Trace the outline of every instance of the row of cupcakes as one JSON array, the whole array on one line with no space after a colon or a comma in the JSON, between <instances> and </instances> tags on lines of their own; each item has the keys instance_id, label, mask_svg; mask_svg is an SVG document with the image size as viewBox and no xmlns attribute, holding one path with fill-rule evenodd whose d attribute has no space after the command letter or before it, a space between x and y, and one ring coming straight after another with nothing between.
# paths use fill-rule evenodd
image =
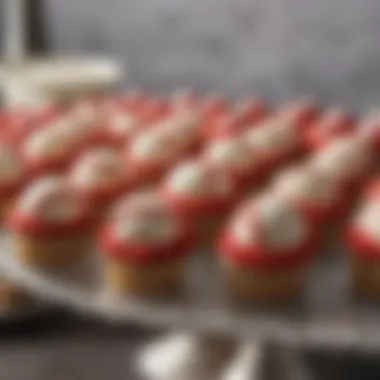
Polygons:
<instances>
[{"instance_id":1,"label":"row of cupcakes","mask_svg":"<svg viewBox=\"0 0 380 380\"><path fill-rule=\"evenodd\" d=\"M205 161L197 160L182 165L173 172L156 192L139 193L123 198L116 206L101 233L100 246L105 253L107 273L111 283L116 289L135 293L150 294L165 289L172 290L177 289L183 274L182 268L188 253L198 240L193 227L205 222L208 211L207 206L215 207L216 195L228 193L229 185L222 175L216 175L218 167L205 165ZM266 195L248 201L238 208L220 239L219 249L224 265L228 261L227 270L230 286L240 296L258 297L267 299L273 296L288 295L300 290L301 282L305 272L304 268L316 251L320 242L317 223L322 221L309 219L308 214L280 192L280 197L269 191ZM16 251L25 263L40 266L58 266L77 261L91 249L91 238L95 230L95 221L85 201L77 196L62 178L46 178L34 185L22 196L11 214L9 225L15 236ZM343 171L351 174L345 178L350 184L359 172L344 159L355 153L357 146L367 152L366 146L359 144L349 144L353 151L348 150L339 161L338 169L334 176L325 175L327 181L335 180L341 185L339 174ZM320 194L314 190L309 195L313 201ZM332 146L340 146L342 140L337 139ZM182 173L180 181L176 180L178 172ZM181 196L172 196L178 189ZM319 211L320 205L312 205ZM343 185L341 192L347 190Z\"/></svg>"}]
</instances>

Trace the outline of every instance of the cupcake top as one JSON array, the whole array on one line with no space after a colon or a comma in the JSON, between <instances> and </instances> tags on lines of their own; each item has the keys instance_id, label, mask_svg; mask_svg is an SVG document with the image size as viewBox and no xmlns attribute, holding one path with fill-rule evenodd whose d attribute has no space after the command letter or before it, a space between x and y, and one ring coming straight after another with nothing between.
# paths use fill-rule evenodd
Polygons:
<instances>
[{"instance_id":1,"label":"cupcake top","mask_svg":"<svg viewBox=\"0 0 380 380\"><path fill-rule=\"evenodd\" d=\"M355 131L355 121L354 117L347 112L344 108L336 107L328 110L323 114L319 121L314 124L306 134L307 143L311 144L311 148L318 148L324 144L329 142L331 139L341 135L345 135Z\"/></svg>"},{"instance_id":2,"label":"cupcake top","mask_svg":"<svg viewBox=\"0 0 380 380\"><path fill-rule=\"evenodd\" d=\"M23 156L27 159L31 158L46 159L54 159L60 157L64 157L72 154L73 150L77 147L76 142L68 129L67 131L63 128L58 128L53 127L39 130L31 134L24 142L21 149Z\"/></svg>"},{"instance_id":3,"label":"cupcake top","mask_svg":"<svg viewBox=\"0 0 380 380\"><path fill-rule=\"evenodd\" d=\"M115 207L114 212L111 216L111 227L113 236L117 241L127 243L158 244L167 243L177 239L182 232L181 228L176 217L170 210L165 202L152 192L144 192L128 196L118 202Z\"/></svg>"},{"instance_id":4,"label":"cupcake top","mask_svg":"<svg viewBox=\"0 0 380 380\"><path fill-rule=\"evenodd\" d=\"M51 176L40 179L31 184L20 197L16 203L15 208L18 214L28 218L50 224L56 224L74 221L81 217L85 211L85 207L69 188L66 181L60 177Z\"/></svg>"},{"instance_id":5,"label":"cupcake top","mask_svg":"<svg viewBox=\"0 0 380 380\"><path fill-rule=\"evenodd\" d=\"M117 187L124 183L126 175L122 159L115 151L109 148L99 148L87 152L76 162L70 174L70 181L75 189L83 190L100 189Z\"/></svg>"},{"instance_id":6,"label":"cupcake top","mask_svg":"<svg viewBox=\"0 0 380 380\"><path fill-rule=\"evenodd\" d=\"M192 110L182 110L176 111L162 123L162 128L172 135L178 141L183 145L190 144L192 140L197 137L197 132L199 124L199 117L197 112Z\"/></svg>"},{"instance_id":7,"label":"cupcake top","mask_svg":"<svg viewBox=\"0 0 380 380\"><path fill-rule=\"evenodd\" d=\"M274 179L274 191L285 198L297 203L301 202L309 203L313 205L317 205L326 206L336 202L340 196L340 190L335 181L334 181L320 170L307 166L296 166L282 172Z\"/></svg>"},{"instance_id":8,"label":"cupcake top","mask_svg":"<svg viewBox=\"0 0 380 380\"><path fill-rule=\"evenodd\" d=\"M246 172L246 171L250 171L258 165L257 155L253 147L240 137L236 137L228 139L218 140L207 147L205 153L205 159L214 164L219 165L222 167L228 167L234 170Z\"/></svg>"},{"instance_id":9,"label":"cupcake top","mask_svg":"<svg viewBox=\"0 0 380 380\"><path fill-rule=\"evenodd\" d=\"M351 226L358 230L373 241L380 245L380 226L379 222L380 214L380 201L364 201L355 216L351 224Z\"/></svg>"},{"instance_id":10,"label":"cupcake top","mask_svg":"<svg viewBox=\"0 0 380 380\"><path fill-rule=\"evenodd\" d=\"M108 130L113 137L117 139L121 139L124 141L135 135L140 129L141 123L138 118L135 117L131 114L127 112L122 112L118 111L109 115L107 122L107 126Z\"/></svg>"},{"instance_id":11,"label":"cupcake top","mask_svg":"<svg viewBox=\"0 0 380 380\"><path fill-rule=\"evenodd\" d=\"M182 144L178 144L177 136L169 130L164 128L157 128L150 131L143 132L137 135L135 139L132 141L130 146L127 151L129 156L135 161L151 163L169 163L178 158L183 152L183 148Z\"/></svg>"},{"instance_id":12,"label":"cupcake top","mask_svg":"<svg viewBox=\"0 0 380 380\"><path fill-rule=\"evenodd\" d=\"M293 101L287 104L281 109L278 111L277 118L290 122L298 131L302 131L306 129L316 121L319 115L319 111L318 107L313 99L307 97L297 101Z\"/></svg>"},{"instance_id":13,"label":"cupcake top","mask_svg":"<svg viewBox=\"0 0 380 380\"><path fill-rule=\"evenodd\" d=\"M199 198L208 198L212 197L219 198L228 198L234 193L235 187L232 179L224 169L219 169L217 166L208 164L201 160L190 160L180 164L169 173L165 181L164 186L170 193L170 194L182 197Z\"/></svg>"},{"instance_id":14,"label":"cupcake top","mask_svg":"<svg viewBox=\"0 0 380 380\"><path fill-rule=\"evenodd\" d=\"M326 111L322 116L320 120L317 124L317 128L322 132L329 134L339 133L344 132L351 132L354 127L354 117L347 112L343 107L335 107Z\"/></svg>"},{"instance_id":15,"label":"cupcake top","mask_svg":"<svg viewBox=\"0 0 380 380\"><path fill-rule=\"evenodd\" d=\"M18 155L13 149L8 146L4 144L0 144L0 185L11 185L16 183L20 183L23 179L24 172L22 163Z\"/></svg>"},{"instance_id":16,"label":"cupcake top","mask_svg":"<svg viewBox=\"0 0 380 380\"><path fill-rule=\"evenodd\" d=\"M234 108L234 112L237 118L240 122L252 125L264 119L267 115L268 111L265 103L261 99L255 98L248 98L237 102Z\"/></svg>"},{"instance_id":17,"label":"cupcake top","mask_svg":"<svg viewBox=\"0 0 380 380\"><path fill-rule=\"evenodd\" d=\"M292 150L299 142L299 138L296 131L288 122L272 120L265 122L261 125L247 132L245 136L249 144L256 148L260 151L272 153L280 153Z\"/></svg>"},{"instance_id":18,"label":"cupcake top","mask_svg":"<svg viewBox=\"0 0 380 380\"><path fill-rule=\"evenodd\" d=\"M307 222L299 212L289 203L278 197L265 195L249 201L241 207L233 217L229 227L230 233L236 243L241 246L263 246L269 253L276 253L289 252L303 244L309 238L310 232L310 227Z\"/></svg>"},{"instance_id":19,"label":"cupcake top","mask_svg":"<svg viewBox=\"0 0 380 380\"><path fill-rule=\"evenodd\" d=\"M209 117L213 117L218 116L227 112L228 108L228 103L226 99L222 97L217 94L209 94L202 100L200 106L201 110L200 111L203 116L204 117L208 118Z\"/></svg>"},{"instance_id":20,"label":"cupcake top","mask_svg":"<svg viewBox=\"0 0 380 380\"><path fill-rule=\"evenodd\" d=\"M329 175L340 180L346 181L366 173L370 170L372 163L372 151L365 140L352 136L348 137L341 137L333 141L314 156L312 163L315 167Z\"/></svg>"}]
</instances>

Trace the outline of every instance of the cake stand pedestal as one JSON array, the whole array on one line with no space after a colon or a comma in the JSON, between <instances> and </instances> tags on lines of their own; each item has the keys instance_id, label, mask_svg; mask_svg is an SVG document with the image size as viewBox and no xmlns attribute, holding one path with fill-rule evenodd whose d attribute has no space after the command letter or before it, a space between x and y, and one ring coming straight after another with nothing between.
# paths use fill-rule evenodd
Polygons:
<instances>
[{"instance_id":1,"label":"cake stand pedestal","mask_svg":"<svg viewBox=\"0 0 380 380\"><path fill-rule=\"evenodd\" d=\"M309 372L304 366L294 349L260 343L251 343L239 344L229 340L212 337L205 337L184 333L176 333L149 344L137 353L136 359L137 369L146 379L159 380L211 380L215 379L226 380L273 380L281 378L281 380L311 380L312 378Z\"/></svg>"}]
</instances>

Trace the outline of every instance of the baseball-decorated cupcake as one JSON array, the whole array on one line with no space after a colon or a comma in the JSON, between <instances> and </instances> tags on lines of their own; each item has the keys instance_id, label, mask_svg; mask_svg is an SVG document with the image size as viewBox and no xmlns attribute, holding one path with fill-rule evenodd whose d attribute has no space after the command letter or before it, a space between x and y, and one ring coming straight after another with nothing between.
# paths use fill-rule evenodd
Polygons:
<instances>
[{"instance_id":1,"label":"baseball-decorated cupcake","mask_svg":"<svg viewBox=\"0 0 380 380\"><path fill-rule=\"evenodd\" d=\"M156 193L150 192L142 192L125 197L116 205L115 210L100 235L99 245L104 255L106 277L111 288L117 292L146 296L160 295L177 292L183 284L184 280L186 260L193 246L194 238L191 231Z\"/></svg>"},{"instance_id":2,"label":"baseball-decorated cupcake","mask_svg":"<svg viewBox=\"0 0 380 380\"><path fill-rule=\"evenodd\" d=\"M212 165L201 159L194 159L182 163L169 172L163 183L161 190L164 198L175 213L188 220L197 230L198 239L203 243L209 243L214 237L224 219L241 195L241 191L237 186L232 176L225 170L216 165Z\"/></svg>"},{"instance_id":3,"label":"baseball-decorated cupcake","mask_svg":"<svg viewBox=\"0 0 380 380\"><path fill-rule=\"evenodd\" d=\"M77 154L80 146L79 141L69 130L64 128L65 123L61 125L39 130L33 133L25 140L20 149L20 153L28 176L34 177L49 173L60 173L68 167Z\"/></svg>"},{"instance_id":4,"label":"baseball-decorated cupcake","mask_svg":"<svg viewBox=\"0 0 380 380\"><path fill-rule=\"evenodd\" d=\"M337 137L347 135L354 134L356 125L354 116L342 108L331 108L325 112L317 122L305 131L305 140L306 146L313 151L319 149Z\"/></svg>"},{"instance_id":5,"label":"baseball-decorated cupcake","mask_svg":"<svg viewBox=\"0 0 380 380\"><path fill-rule=\"evenodd\" d=\"M6 144L0 143L0 216L2 218L23 186L26 182L25 173L21 160L15 149Z\"/></svg>"},{"instance_id":6,"label":"baseball-decorated cupcake","mask_svg":"<svg viewBox=\"0 0 380 380\"><path fill-rule=\"evenodd\" d=\"M233 137L235 138L219 140L212 143L206 148L203 154L205 161L217 166L229 172L236 182L238 187L244 191L252 191L258 187L262 180L262 171L259 154L254 148L241 137Z\"/></svg>"},{"instance_id":7,"label":"baseball-decorated cupcake","mask_svg":"<svg viewBox=\"0 0 380 380\"><path fill-rule=\"evenodd\" d=\"M365 199L357 211L349 225L346 232L346 243L349 250L351 269L352 281L356 291L364 295L379 298L380 296L380 279L379 275L380 267L380 226L379 222L380 218L380 201L371 199Z\"/></svg>"},{"instance_id":8,"label":"baseball-decorated cupcake","mask_svg":"<svg viewBox=\"0 0 380 380\"><path fill-rule=\"evenodd\" d=\"M333 180L338 182L349 196L356 197L357 193L369 178L374 169L374 152L371 145L368 140L359 136L343 136L332 141L315 154L311 161L311 165L322 171Z\"/></svg>"},{"instance_id":9,"label":"baseball-decorated cupcake","mask_svg":"<svg viewBox=\"0 0 380 380\"><path fill-rule=\"evenodd\" d=\"M127 145L124 154L124 162L130 168L137 180L137 182L143 186L154 186L164 176L167 171L183 158L189 155L189 143L187 139L181 138L182 134L174 132L171 128L162 128L158 127L150 131L140 133L131 143Z\"/></svg>"},{"instance_id":10,"label":"baseball-decorated cupcake","mask_svg":"<svg viewBox=\"0 0 380 380\"><path fill-rule=\"evenodd\" d=\"M278 174L274 179L272 186L272 190L279 196L291 202L310 222L318 227L325 225L330 222L335 222L347 216L348 208L348 201L339 184L322 171L305 164L292 167Z\"/></svg>"},{"instance_id":11,"label":"baseball-decorated cupcake","mask_svg":"<svg viewBox=\"0 0 380 380\"><path fill-rule=\"evenodd\" d=\"M134 179L128 176L128 168L124 168L124 163L122 157L115 151L109 148L96 148L83 154L74 164L69 174L69 182L72 188L83 201L89 203L96 216L100 218L106 215L109 208L117 198L121 196L126 191L131 189L134 184Z\"/></svg>"},{"instance_id":12,"label":"baseball-decorated cupcake","mask_svg":"<svg viewBox=\"0 0 380 380\"><path fill-rule=\"evenodd\" d=\"M249 201L238 209L221 235L218 242L218 251L229 290L237 299L244 300L271 302L292 298L302 291L308 268L319 247L319 238L316 230L291 203L277 197L264 195Z\"/></svg>"},{"instance_id":13,"label":"baseball-decorated cupcake","mask_svg":"<svg viewBox=\"0 0 380 380\"><path fill-rule=\"evenodd\" d=\"M57 268L65 267L79 262L91 249L91 234L94 229L94 221L91 213L87 205L83 203L69 187L67 181L60 177L51 176L40 179L30 185L15 203L7 219L7 226L12 236L16 254L23 263L36 267Z\"/></svg>"}]
</instances>

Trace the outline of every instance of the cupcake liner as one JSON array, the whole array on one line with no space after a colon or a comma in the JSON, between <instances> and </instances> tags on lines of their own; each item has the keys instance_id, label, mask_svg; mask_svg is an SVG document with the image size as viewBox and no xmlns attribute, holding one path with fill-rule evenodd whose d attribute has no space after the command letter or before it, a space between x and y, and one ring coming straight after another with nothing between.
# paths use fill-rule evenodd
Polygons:
<instances>
[{"instance_id":1,"label":"cupcake liner","mask_svg":"<svg viewBox=\"0 0 380 380\"><path fill-rule=\"evenodd\" d=\"M235 299L243 301L250 301L264 303L268 303L286 301L290 299L298 297L301 293L304 285L306 274L306 267L279 269L272 271L261 271L257 269L241 267L230 263L225 262L223 266L224 277L229 291Z\"/></svg>"},{"instance_id":2,"label":"cupcake liner","mask_svg":"<svg viewBox=\"0 0 380 380\"><path fill-rule=\"evenodd\" d=\"M93 248L93 242L89 235L79 236L66 236L50 238L37 237L19 234L14 234L12 241L19 259L22 263L34 267L52 269L58 269L72 266L79 263L90 253Z\"/></svg>"},{"instance_id":3,"label":"cupcake liner","mask_svg":"<svg viewBox=\"0 0 380 380\"><path fill-rule=\"evenodd\" d=\"M377 260L367 260L357 257L353 255L350 260L351 278L352 285L355 292L359 294L367 297L379 299L380 297L380 262Z\"/></svg>"},{"instance_id":4,"label":"cupcake liner","mask_svg":"<svg viewBox=\"0 0 380 380\"><path fill-rule=\"evenodd\" d=\"M184 281L184 260L174 260L161 263L140 266L129 262L123 262L110 259L107 259L105 265L105 274L110 290L122 294L129 294L141 296L156 296L172 294L179 292Z\"/></svg>"},{"instance_id":5,"label":"cupcake liner","mask_svg":"<svg viewBox=\"0 0 380 380\"><path fill-rule=\"evenodd\" d=\"M28 293L24 289L0 277L0 310L9 310L16 307L22 306L30 301L30 297Z\"/></svg>"}]
</instances>

